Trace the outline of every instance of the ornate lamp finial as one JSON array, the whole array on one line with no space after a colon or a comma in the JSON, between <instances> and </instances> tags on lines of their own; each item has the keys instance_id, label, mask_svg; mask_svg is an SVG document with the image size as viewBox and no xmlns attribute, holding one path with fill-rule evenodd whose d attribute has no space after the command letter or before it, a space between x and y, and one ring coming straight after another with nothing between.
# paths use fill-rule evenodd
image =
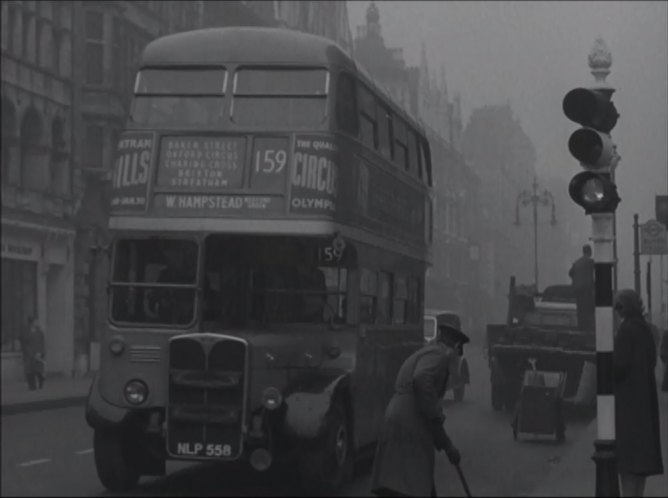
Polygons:
<instances>
[{"instance_id":1,"label":"ornate lamp finial","mask_svg":"<svg viewBox=\"0 0 668 498\"><path fill-rule=\"evenodd\" d=\"M612 64L612 56L604 40L600 36L596 39L588 58L588 64L591 70L591 74L595 77L597 83L604 86L606 83L605 79L610 73L610 68Z\"/></svg>"}]
</instances>

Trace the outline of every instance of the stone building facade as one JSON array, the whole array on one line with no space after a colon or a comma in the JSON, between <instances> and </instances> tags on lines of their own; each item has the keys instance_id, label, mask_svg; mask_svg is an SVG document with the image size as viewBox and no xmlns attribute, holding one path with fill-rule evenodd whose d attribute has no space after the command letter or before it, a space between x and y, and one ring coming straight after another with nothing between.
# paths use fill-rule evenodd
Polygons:
<instances>
[{"instance_id":1,"label":"stone building facade","mask_svg":"<svg viewBox=\"0 0 668 498\"><path fill-rule=\"evenodd\" d=\"M73 362L73 337L75 213L74 188L72 181L73 161L72 138L74 134L73 103L74 88L72 58L74 6L72 2L2 1L1 6L2 36L1 51L2 183L2 378L20 378L22 374L20 335L26 329L28 317L37 316L45 335L48 371L69 371Z\"/></svg>"},{"instance_id":2,"label":"stone building facade","mask_svg":"<svg viewBox=\"0 0 668 498\"><path fill-rule=\"evenodd\" d=\"M566 182L553 178L536 178L536 150L509 104L481 106L473 111L463 135L463 147L466 157L481 178L480 204L487 228L481 239L481 249L486 266L483 272L485 283L492 295L491 307L494 321L504 321L507 313L507 295L510 277L514 275L519 284L535 284L533 206L518 204L519 194L524 191L531 193L533 181L537 179L539 194L547 190L553 198L555 207L553 224L551 205L539 205L537 209L538 268L538 286L541 291L548 285L569 284L568 270L571 263L581 254L581 245L587 242L579 240L579 227L565 220L574 219L572 201L568 198Z\"/></svg>"},{"instance_id":3,"label":"stone building facade","mask_svg":"<svg viewBox=\"0 0 668 498\"><path fill-rule=\"evenodd\" d=\"M484 298L484 290L479 283L478 274L481 262L477 238L479 222L476 206L478 194L479 179L467 163L462 152L462 121L459 97L449 98L443 67L437 78L429 68L424 46L419 66L406 66L402 49L385 47L378 8L373 1L367 9L366 24L358 27L354 50L355 58L393 98L425 126L431 147L435 196L434 237L434 263L428 272L426 286L426 307L448 309L460 312L467 330L478 332L485 326L478 305Z\"/></svg>"},{"instance_id":4,"label":"stone building facade","mask_svg":"<svg viewBox=\"0 0 668 498\"><path fill-rule=\"evenodd\" d=\"M106 234L106 207L104 202L116 138L125 121L139 53L148 41L163 34L201 27L202 2L139 1L3 1L1 5L2 37L1 111L2 125L2 379L20 378L22 374L20 336L30 316L37 316L45 332L48 373L69 375L90 367L90 352L105 317L107 259L90 250L91 246L103 244Z\"/></svg>"}]
</instances>

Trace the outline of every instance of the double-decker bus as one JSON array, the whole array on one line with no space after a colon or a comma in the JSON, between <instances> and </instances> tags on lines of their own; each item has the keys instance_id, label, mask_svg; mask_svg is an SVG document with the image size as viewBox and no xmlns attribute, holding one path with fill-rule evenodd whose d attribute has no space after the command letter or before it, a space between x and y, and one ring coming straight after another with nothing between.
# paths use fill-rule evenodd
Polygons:
<instances>
[{"instance_id":1,"label":"double-decker bus","mask_svg":"<svg viewBox=\"0 0 668 498\"><path fill-rule=\"evenodd\" d=\"M86 420L93 429L95 462L100 481L111 490L131 489L142 475L164 475L166 460L246 461L259 472L280 464L296 470L309 491L333 492L349 479L355 456L373 446L399 365L422 343L424 279L431 252L432 229L431 168L429 145L418 122L400 108L334 42L291 30L246 27L197 30L167 36L149 43L143 52L126 129L120 136L112 179L109 227L111 231L108 324L101 341L100 367L87 400Z\"/></svg>"}]
</instances>

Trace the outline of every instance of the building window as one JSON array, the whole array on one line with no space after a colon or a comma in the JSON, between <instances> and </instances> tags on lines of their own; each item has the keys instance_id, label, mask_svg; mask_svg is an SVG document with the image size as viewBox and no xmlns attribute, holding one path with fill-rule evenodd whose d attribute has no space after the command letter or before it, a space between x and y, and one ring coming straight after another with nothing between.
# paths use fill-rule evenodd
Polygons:
<instances>
[{"instance_id":1,"label":"building window","mask_svg":"<svg viewBox=\"0 0 668 498\"><path fill-rule=\"evenodd\" d=\"M395 276L394 281L393 303L392 307L393 321L394 324L401 324L408 323L407 317L408 315L408 292L407 279L403 277L399 277Z\"/></svg>"},{"instance_id":2,"label":"building window","mask_svg":"<svg viewBox=\"0 0 668 498\"><path fill-rule=\"evenodd\" d=\"M85 53L86 75L86 83L98 85L103 83L104 79L104 18L102 13L92 10L86 11L85 21L86 25L85 28L86 38Z\"/></svg>"},{"instance_id":3,"label":"building window","mask_svg":"<svg viewBox=\"0 0 668 498\"><path fill-rule=\"evenodd\" d=\"M17 146L16 131L16 118L15 109L13 105L9 100L3 99L2 102L1 124L2 142L1 146L2 150L2 184L10 184L12 180L12 172L15 168L16 150Z\"/></svg>"},{"instance_id":4,"label":"building window","mask_svg":"<svg viewBox=\"0 0 668 498\"><path fill-rule=\"evenodd\" d=\"M35 47L36 43L35 36L35 21L34 17L31 13L24 11L23 16L23 30L22 34L23 36L23 55L28 62L35 62Z\"/></svg>"},{"instance_id":5,"label":"building window","mask_svg":"<svg viewBox=\"0 0 668 498\"><path fill-rule=\"evenodd\" d=\"M112 72L114 80L114 88L119 92L123 92L123 88L128 76L124 75L126 71L122 62L122 27L121 20L115 16L112 21L113 22L112 35Z\"/></svg>"},{"instance_id":6,"label":"building window","mask_svg":"<svg viewBox=\"0 0 668 498\"><path fill-rule=\"evenodd\" d=\"M65 195L69 194L70 188L69 165L69 156L65 132L64 123L61 118L55 118L52 124L52 138L51 161L51 188L52 192L58 195Z\"/></svg>"},{"instance_id":7,"label":"building window","mask_svg":"<svg viewBox=\"0 0 668 498\"><path fill-rule=\"evenodd\" d=\"M39 114L36 109L31 107L26 112L23 118L20 131L21 153L21 182L23 187L28 190L45 190L48 185L48 169L47 164L44 160L48 151L43 145L43 125Z\"/></svg>"},{"instance_id":8,"label":"building window","mask_svg":"<svg viewBox=\"0 0 668 498\"><path fill-rule=\"evenodd\" d=\"M28 318L37 314L37 264L33 262L2 258L1 268L2 292L1 303L2 307L1 322L2 352L19 352L21 348L20 344L21 335L27 327Z\"/></svg>"},{"instance_id":9,"label":"building window","mask_svg":"<svg viewBox=\"0 0 668 498\"><path fill-rule=\"evenodd\" d=\"M104 167L103 159L104 155L104 127L97 125L88 125L86 128L86 141L84 153L84 167L92 169L100 169Z\"/></svg>"},{"instance_id":10,"label":"building window","mask_svg":"<svg viewBox=\"0 0 668 498\"><path fill-rule=\"evenodd\" d=\"M392 274L385 272L378 272L378 291L377 318L377 323L384 324L388 324L392 323L392 280L393 282Z\"/></svg>"}]
</instances>

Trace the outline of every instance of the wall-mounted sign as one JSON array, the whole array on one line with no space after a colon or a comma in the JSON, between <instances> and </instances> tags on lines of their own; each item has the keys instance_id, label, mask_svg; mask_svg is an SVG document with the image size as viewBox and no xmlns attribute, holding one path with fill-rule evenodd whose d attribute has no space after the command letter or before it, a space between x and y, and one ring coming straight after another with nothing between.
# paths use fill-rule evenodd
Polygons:
<instances>
[{"instance_id":1,"label":"wall-mounted sign","mask_svg":"<svg viewBox=\"0 0 668 498\"><path fill-rule=\"evenodd\" d=\"M180 189L237 189L242 187L246 139L242 137L163 137L161 141L156 186L161 187L172 187Z\"/></svg>"},{"instance_id":2,"label":"wall-mounted sign","mask_svg":"<svg viewBox=\"0 0 668 498\"><path fill-rule=\"evenodd\" d=\"M316 135L297 135L295 141L291 175L291 189L290 212L301 214L330 214L336 211L336 202L338 194L338 146L330 138Z\"/></svg>"},{"instance_id":3,"label":"wall-mounted sign","mask_svg":"<svg viewBox=\"0 0 668 498\"><path fill-rule=\"evenodd\" d=\"M39 256L36 246L31 244L13 240L2 240L1 245L1 251L2 257L9 257L7 258L34 260Z\"/></svg>"},{"instance_id":4,"label":"wall-mounted sign","mask_svg":"<svg viewBox=\"0 0 668 498\"><path fill-rule=\"evenodd\" d=\"M144 211L147 204L147 189L150 176L154 141L154 135L150 132L127 132L120 136L112 178L111 203L111 211Z\"/></svg>"},{"instance_id":5,"label":"wall-mounted sign","mask_svg":"<svg viewBox=\"0 0 668 498\"><path fill-rule=\"evenodd\" d=\"M662 224L655 220L650 220L641 226L641 254L646 255L657 255L668 254L668 247L666 230Z\"/></svg>"}]
</instances>

